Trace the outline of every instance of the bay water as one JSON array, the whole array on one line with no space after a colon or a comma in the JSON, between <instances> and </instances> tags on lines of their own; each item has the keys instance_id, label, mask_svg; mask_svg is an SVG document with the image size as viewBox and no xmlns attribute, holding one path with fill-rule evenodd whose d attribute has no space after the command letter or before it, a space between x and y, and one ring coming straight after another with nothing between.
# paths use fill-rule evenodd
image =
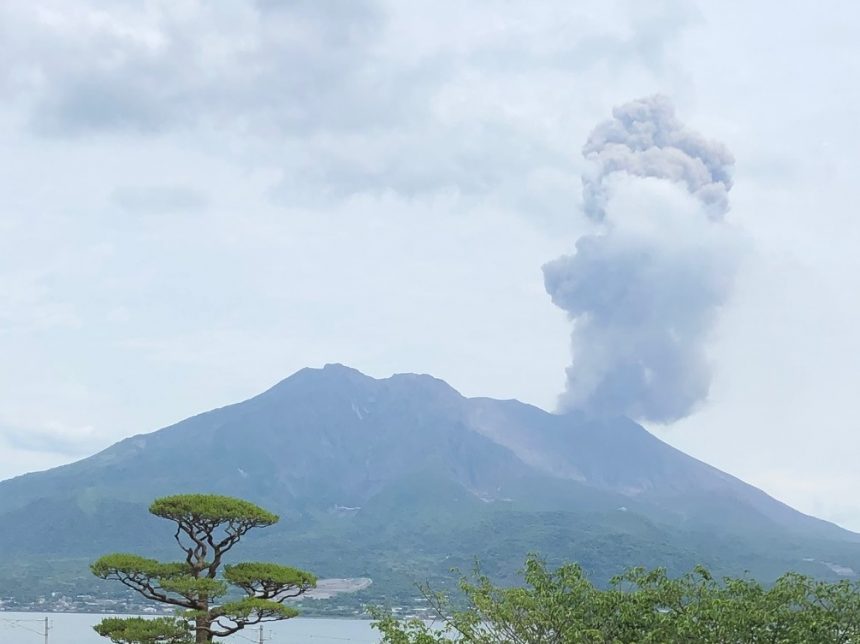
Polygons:
<instances>
[{"instance_id":1,"label":"bay water","mask_svg":"<svg viewBox=\"0 0 860 644\"><path fill-rule=\"evenodd\" d=\"M34 613L0 612L0 644L41 644L45 643L44 628L44 617L48 618L48 644L106 644L110 640L98 636L92 627L102 619L105 615L69 613ZM311 618L296 618L278 623L265 624L263 633L266 644L378 644L381 639L377 631L372 630L370 620ZM250 627L224 640L232 644L244 644L249 641L255 643L259 642L259 632L257 627Z\"/></svg>"}]
</instances>

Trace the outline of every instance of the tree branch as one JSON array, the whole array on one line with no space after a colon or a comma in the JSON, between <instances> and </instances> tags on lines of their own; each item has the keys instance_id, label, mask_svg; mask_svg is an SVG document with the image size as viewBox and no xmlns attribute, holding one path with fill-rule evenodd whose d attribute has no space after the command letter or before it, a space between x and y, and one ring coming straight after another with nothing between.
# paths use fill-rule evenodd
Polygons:
<instances>
[{"instance_id":1,"label":"tree branch","mask_svg":"<svg viewBox=\"0 0 860 644\"><path fill-rule=\"evenodd\" d=\"M192 600L185 598L184 600L171 597L165 593L162 589L158 589L152 584L152 580L144 576L125 573L118 571L104 578L109 579L116 580L140 594L144 597L151 600L169 604L189 609L195 609L199 607Z\"/></svg>"}]
</instances>

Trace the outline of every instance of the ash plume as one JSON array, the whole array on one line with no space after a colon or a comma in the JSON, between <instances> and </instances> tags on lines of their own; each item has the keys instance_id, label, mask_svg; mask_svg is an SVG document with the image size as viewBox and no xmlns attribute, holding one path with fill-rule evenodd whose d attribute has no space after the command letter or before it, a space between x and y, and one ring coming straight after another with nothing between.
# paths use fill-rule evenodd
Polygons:
<instances>
[{"instance_id":1,"label":"ash plume","mask_svg":"<svg viewBox=\"0 0 860 644\"><path fill-rule=\"evenodd\" d=\"M572 343L573 362L567 370L566 390L559 399L562 410L578 409L593 415L624 415L640 420L668 423L690 414L707 397L712 377L705 345L719 309L730 293L740 250L740 239L723 218L728 209L733 157L722 144L708 140L679 122L668 99L658 95L631 102L613 109L613 118L595 127L582 151L594 170L583 177L584 210L599 230L578 239L573 252L543 266L545 286L554 303L567 312L573 322Z\"/></svg>"},{"instance_id":2,"label":"ash plume","mask_svg":"<svg viewBox=\"0 0 860 644\"><path fill-rule=\"evenodd\" d=\"M590 135L583 149L584 158L594 163L595 173L583 177L583 192L586 215L598 221L604 217L606 204L611 195L608 180L614 173L626 173L633 176L661 178L681 183L706 206L708 213L714 217L721 217L729 210L728 193L732 186L730 172L734 159L726 147L717 142L709 141L696 132L689 129L675 117L674 109L668 98L658 95L626 103L613 109L613 118L598 125Z\"/></svg>"}]
</instances>

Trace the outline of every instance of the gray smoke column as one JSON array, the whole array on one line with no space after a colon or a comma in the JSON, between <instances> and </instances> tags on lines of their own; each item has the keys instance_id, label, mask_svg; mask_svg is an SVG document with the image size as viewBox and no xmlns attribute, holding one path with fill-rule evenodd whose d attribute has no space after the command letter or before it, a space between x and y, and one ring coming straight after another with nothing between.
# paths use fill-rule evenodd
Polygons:
<instances>
[{"instance_id":1,"label":"gray smoke column","mask_svg":"<svg viewBox=\"0 0 860 644\"><path fill-rule=\"evenodd\" d=\"M742 242L725 220L733 157L723 145L706 139L679 122L668 99L656 95L614 108L613 118L595 127L582 151L594 170L583 177L584 209L598 230L577 240L575 251L543 266L546 291L574 322L572 337L573 364L567 369L567 385L559 403L562 410L578 409L593 415L624 415L640 420L670 422L690 414L707 396L712 378L705 345L719 309L730 292Z\"/></svg>"}]
</instances>

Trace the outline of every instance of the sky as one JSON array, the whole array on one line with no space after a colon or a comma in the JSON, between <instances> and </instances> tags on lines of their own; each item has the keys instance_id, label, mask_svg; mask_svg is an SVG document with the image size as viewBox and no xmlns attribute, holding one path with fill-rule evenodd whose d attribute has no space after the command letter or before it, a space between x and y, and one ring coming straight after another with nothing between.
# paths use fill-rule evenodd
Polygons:
<instances>
[{"instance_id":1,"label":"sky","mask_svg":"<svg viewBox=\"0 0 860 644\"><path fill-rule=\"evenodd\" d=\"M645 423L657 436L805 511L860 531L860 437L856 391L860 376L860 222L857 217L860 157L860 45L855 37L860 8L845 2L554 1L532 3L368 0L75 2L8 0L0 12L0 479L71 462L132 434L151 431L196 413L248 398L303 367L340 361L379 378L398 372L430 372L470 396L517 398L550 410L558 407L571 361L571 322L545 291L543 265L567 254L598 225L585 213L581 178L592 167L582 152L590 133L620 105L657 93L669 99L683 124L726 147L734 157L729 209L723 217L743 251L732 266L734 287L716 302L703 349L712 372L707 394L690 412Z\"/></svg>"}]
</instances>

